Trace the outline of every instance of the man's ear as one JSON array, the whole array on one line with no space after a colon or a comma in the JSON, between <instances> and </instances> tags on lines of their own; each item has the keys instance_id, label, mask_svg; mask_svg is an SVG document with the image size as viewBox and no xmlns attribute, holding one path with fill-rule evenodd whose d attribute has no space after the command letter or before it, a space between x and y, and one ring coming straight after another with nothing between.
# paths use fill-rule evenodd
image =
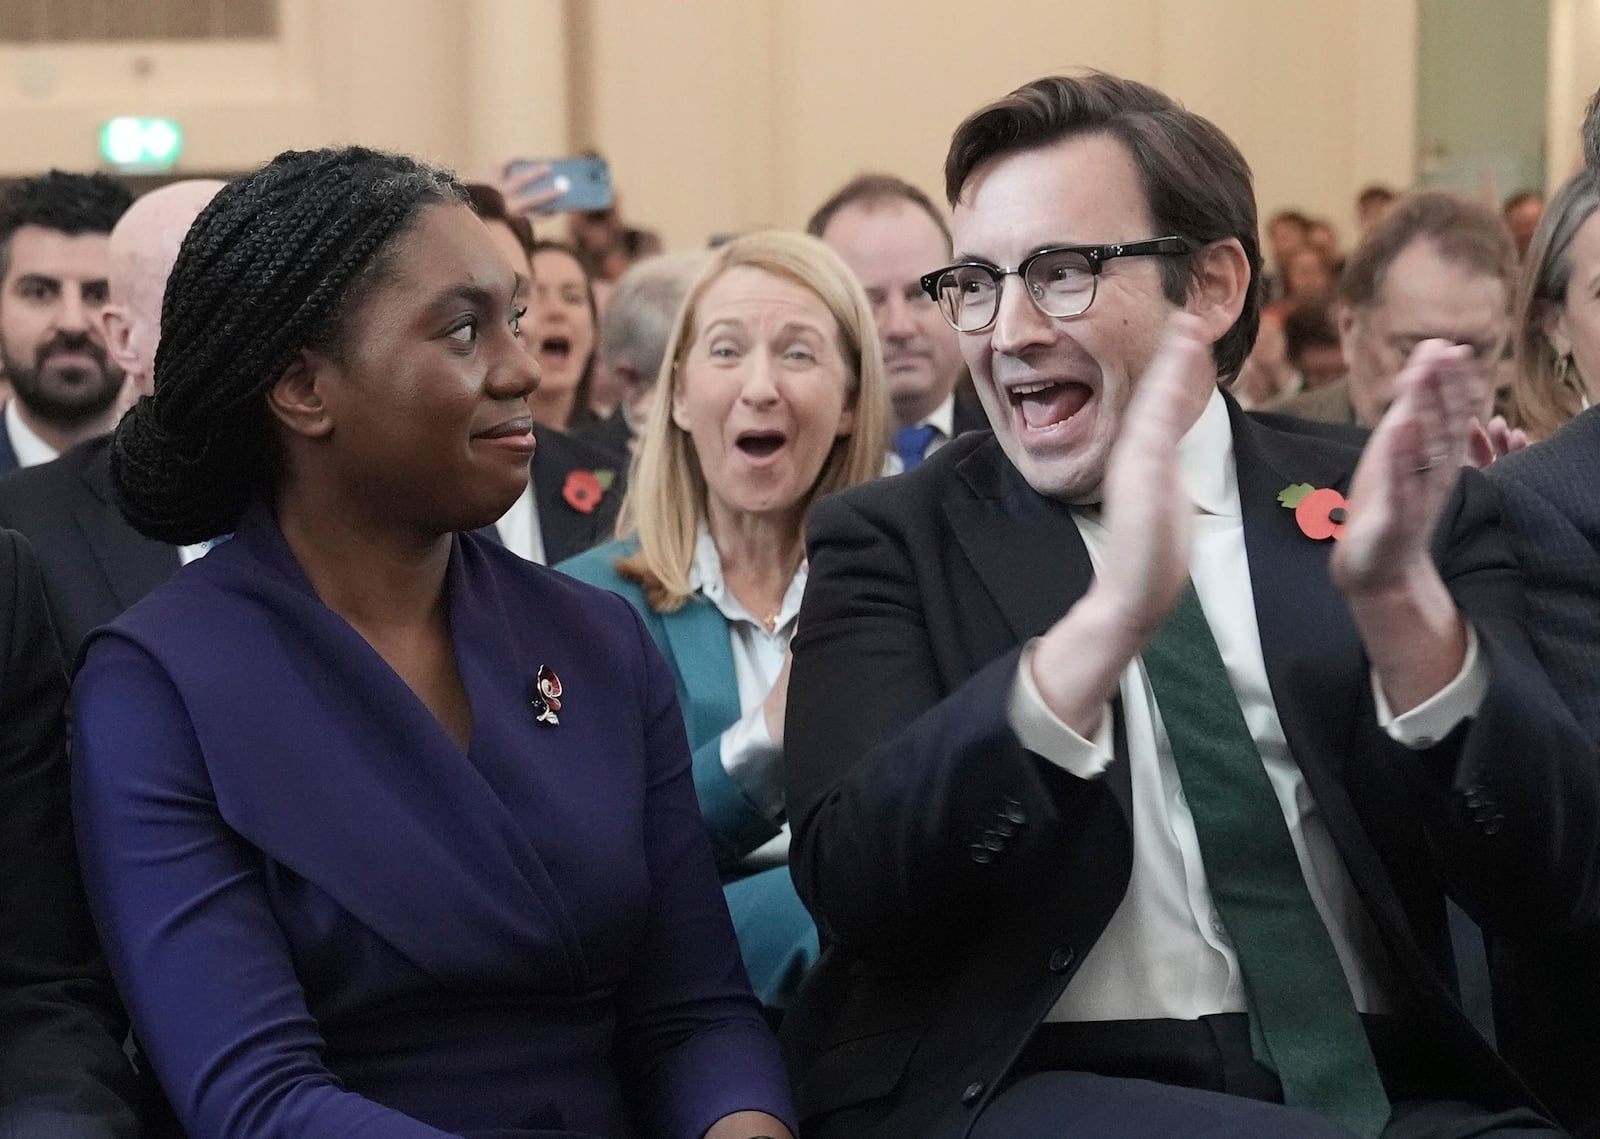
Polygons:
<instances>
[{"instance_id":1,"label":"man's ear","mask_svg":"<svg viewBox=\"0 0 1600 1139\"><path fill-rule=\"evenodd\" d=\"M334 426L333 410L326 396L326 389L334 378L335 366L325 357L309 349L302 349L292 360L268 393L268 405L275 417L292 433L310 439L324 438L332 433Z\"/></svg>"},{"instance_id":2,"label":"man's ear","mask_svg":"<svg viewBox=\"0 0 1600 1139\"><path fill-rule=\"evenodd\" d=\"M101 330L107 353L115 364L125 372L137 371L139 361L132 344L133 328L126 306L118 304L107 304L101 312Z\"/></svg>"},{"instance_id":3,"label":"man's ear","mask_svg":"<svg viewBox=\"0 0 1600 1139\"><path fill-rule=\"evenodd\" d=\"M1249 263L1239 240L1230 238L1211 243L1194 254L1194 271L1191 276L1187 309L1202 321L1205 339L1214 345L1234 325L1243 310L1251 282Z\"/></svg>"}]
</instances>

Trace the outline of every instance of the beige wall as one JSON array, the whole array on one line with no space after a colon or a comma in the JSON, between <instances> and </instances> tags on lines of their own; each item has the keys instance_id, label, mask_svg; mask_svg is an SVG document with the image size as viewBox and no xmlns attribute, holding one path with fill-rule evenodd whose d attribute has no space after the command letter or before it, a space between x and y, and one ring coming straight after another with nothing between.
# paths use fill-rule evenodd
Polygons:
<instances>
[{"instance_id":1,"label":"beige wall","mask_svg":"<svg viewBox=\"0 0 1600 1139\"><path fill-rule=\"evenodd\" d=\"M661 229L671 245L699 244L710 233L772 223L796 226L833 187L863 168L890 169L939 194L940 166L949 132L966 112L1034 75L1096 65L1154 83L1215 120L1238 141L1255 170L1263 214L1291 203L1332 218L1349 237L1354 193L1370 180L1409 183L1413 170L1416 25L1413 4L1383 0L1032 0L981 6L965 0L282 0L282 33L278 42L211 46L191 43L0 47L0 175L96 163L98 125L114 114L170 115L185 125L188 170L246 169L285 147L355 140L416 151L479 177L511 152L550 156L593 143L611 156L629 215ZM1552 0L1551 161L1553 175L1570 166L1582 101L1600 80L1600 5L1593 0Z\"/></svg>"},{"instance_id":2,"label":"beige wall","mask_svg":"<svg viewBox=\"0 0 1600 1139\"><path fill-rule=\"evenodd\" d=\"M275 42L135 42L35 47L0 44L0 175L13 175L51 166L86 169L98 163L98 131L105 120L120 114L173 117L185 130L184 169L208 171L246 170L286 148L354 141L412 151L478 175L509 150L561 151L568 145L562 0L280 0L281 34Z\"/></svg>"},{"instance_id":3,"label":"beige wall","mask_svg":"<svg viewBox=\"0 0 1600 1139\"><path fill-rule=\"evenodd\" d=\"M1582 161L1579 135L1587 102L1600 87L1600 3L1595 0L1550 0L1550 46L1551 50L1547 115L1549 137L1547 170L1550 188L1554 188L1564 181Z\"/></svg>"},{"instance_id":4,"label":"beige wall","mask_svg":"<svg viewBox=\"0 0 1600 1139\"><path fill-rule=\"evenodd\" d=\"M940 169L950 131L970 109L1032 77L1071 67L1100 67L1153 83L1215 120L1239 142L1256 171L1263 211L1292 203L1332 217L1349 233L1355 192L1368 181L1408 182L1411 175L1415 29L1411 6L1384 0L1354 0L1336 5L1274 0L1097 0L993 6L958 0L841 0L829 3L784 3L779 0L714 0L653 10L632 0L595 0L594 70L607 81L595 94L594 131L615 164L632 213L664 228L673 243L699 242L711 231L769 223L798 225L832 188L865 168L888 170L914 181L942 200Z\"/></svg>"}]
</instances>

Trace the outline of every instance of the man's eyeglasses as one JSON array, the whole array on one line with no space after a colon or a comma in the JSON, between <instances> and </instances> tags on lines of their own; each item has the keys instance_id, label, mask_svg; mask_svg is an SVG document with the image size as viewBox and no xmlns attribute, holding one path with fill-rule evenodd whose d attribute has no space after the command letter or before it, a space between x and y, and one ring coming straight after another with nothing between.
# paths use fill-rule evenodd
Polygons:
<instances>
[{"instance_id":1,"label":"man's eyeglasses","mask_svg":"<svg viewBox=\"0 0 1600 1139\"><path fill-rule=\"evenodd\" d=\"M923 290L939 307L947 322L959 332L979 332L995 321L1004 278L1014 274L1021 278L1031 301L1043 314L1055 318L1075 317L1087 310L1095 298L1097 279L1106 260L1134 256L1175 256L1189 253L1189 242L1175 236L1115 244L1062 246L1042 249L1026 257L1015 270L1004 270L984 262L968 261L940 269L919 278Z\"/></svg>"}]
</instances>

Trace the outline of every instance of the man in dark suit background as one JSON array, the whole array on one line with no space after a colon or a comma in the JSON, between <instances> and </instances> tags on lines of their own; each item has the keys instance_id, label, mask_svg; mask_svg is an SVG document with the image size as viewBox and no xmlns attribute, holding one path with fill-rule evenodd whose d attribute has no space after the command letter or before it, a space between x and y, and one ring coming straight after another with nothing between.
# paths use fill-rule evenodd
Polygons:
<instances>
[{"instance_id":1,"label":"man in dark suit background","mask_svg":"<svg viewBox=\"0 0 1600 1139\"><path fill-rule=\"evenodd\" d=\"M1530 633L1537 653L1559 693L1592 739L1600 740L1600 408L1590 408L1539 443L1494 462L1485 470L1502 494L1507 530L1527 581ZM1493 947L1497 1024L1503 1050L1565 1121L1585 1137L1600 1135L1600 922L1572 937L1555 939L1499 939ZM1600 95L1597 91L1586 118L1584 134L1589 175L1600 178Z\"/></svg>"},{"instance_id":2,"label":"man in dark suit background","mask_svg":"<svg viewBox=\"0 0 1600 1139\"><path fill-rule=\"evenodd\" d=\"M13 389L0 421L0 474L51 460L74 444L108 431L118 415L124 374L106 356L100 316L107 302L107 236L132 199L124 186L103 174L84 175L53 170L45 175L17 180L0 192L0 370Z\"/></svg>"},{"instance_id":3,"label":"man in dark suit background","mask_svg":"<svg viewBox=\"0 0 1600 1139\"><path fill-rule=\"evenodd\" d=\"M1217 388L1247 356L1259 314L1257 224L1247 165L1223 134L1149 87L1096 75L1037 81L973 115L955 134L946 168L958 263L923 279L953 325L996 434L963 438L905 477L853 489L817 506L808 545L812 572L794 646L787 792L796 824L791 869L829 949L784 1026L804 1124L814 1137L1369 1136L1403 1139L1554 1134L1521 1084L1464 1017L1454 992L1443 901L1447 889L1488 929L1575 927L1595 912L1600 770L1538 669L1521 629L1519 584L1481 478L1458 474L1475 402L1469 349L1429 341L1416 351L1365 451L1252 423Z\"/></svg>"},{"instance_id":4,"label":"man in dark suit background","mask_svg":"<svg viewBox=\"0 0 1600 1139\"><path fill-rule=\"evenodd\" d=\"M612 538L626 483L626 460L568 434L535 423L534 432L537 442L530 464L530 486L495 527L500 540L519 555L545 565L553 565Z\"/></svg>"},{"instance_id":5,"label":"man in dark suit background","mask_svg":"<svg viewBox=\"0 0 1600 1139\"><path fill-rule=\"evenodd\" d=\"M962 390L966 374L955 335L918 283L922 274L949 260L952 239L944 216L920 189L891 174L861 174L834 193L809 219L806 230L835 249L856 276L871 302L889 379L895 426L892 449L903 470L917 465L961 433L989 429L987 417L971 392Z\"/></svg>"},{"instance_id":6,"label":"man in dark suit background","mask_svg":"<svg viewBox=\"0 0 1600 1139\"><path fill-rule=\"evenodd\" d=\"M112 496L108 432L115 422L105 424L102 432L50 462L0 478L0 526L23 532L40 558L54 624L69 663L89 631L113 619L203 550L168 546L142 536L125 521ZM223 184L214 180L184 180L142 195L117 221L107 243L108 302L99 315L99 337L119 374L126 374L129 402L152 392L163 294L167 278L191 223Z\"/></svg>"},{"instance_id":7,"label":"man in dark suit background","mask_svg":"<svg viewBox=\"0 0 1600 1139\"><path fill-rule=\"evenodd\" d=\"M64 714L67 686L61 659L49 625L37 565L25 542L16 534L0 531L0 1134L12 1139L132 1139L141 1133L132 1107L134 1075L120 1046L127 1024L102 962L83 897L69 813Z\"/></svg>"}]
</instances>

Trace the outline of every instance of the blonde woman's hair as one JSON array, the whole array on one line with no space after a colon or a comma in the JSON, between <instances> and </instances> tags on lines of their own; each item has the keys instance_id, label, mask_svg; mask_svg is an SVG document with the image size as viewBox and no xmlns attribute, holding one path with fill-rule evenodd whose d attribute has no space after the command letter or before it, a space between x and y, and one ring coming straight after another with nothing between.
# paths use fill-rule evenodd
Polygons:
<instances>
[{"instance_id":1,"label":"blonde woman's hair","mask_svg":"<svg viewBox=\"0 0 1600 1139\"><path fill-rule=\"evenodd\" d=\"M1507 419L1536 439L1545 437L1583 410L1584 378L1579 376L1571 358L1558 354L1543 326L1549 313L1565 305L1572 271L1571 248L1577 231L1600 207L1600 187L1582 170L1567 181L1547 205L1529 247L1514 307L1514 349L1518 374Z\"/></svg>"},{"instance_id":2,"label":"blonde woman's hair","mask_svg":"<svg viewBox=\"0 0 1600 1139\"><path fill-rule=\"evenodd\" d=\"M846 369L847 405L854 411L851 433L835 440L815 483L803 501L802 520L818 497L880 476L891 422L887 379L870 304L849 267L822 241L800 233L772 230L745 234L720 247L688 293L678 313L658 377L651 414L630 469L628 489L618 518L617 535L637 537L638 552L615 563L619 575L640 585L652 607L659 612L677 611L690 597L689 579L700 525L707 515L707 486L690 436L673 421L672 409L683 383L684 364L697 337L696 310L708 288L729 270L743 266L761 270L805 288L822 300L836 321L839 347Z\"/></svg>"}]
</instances>

